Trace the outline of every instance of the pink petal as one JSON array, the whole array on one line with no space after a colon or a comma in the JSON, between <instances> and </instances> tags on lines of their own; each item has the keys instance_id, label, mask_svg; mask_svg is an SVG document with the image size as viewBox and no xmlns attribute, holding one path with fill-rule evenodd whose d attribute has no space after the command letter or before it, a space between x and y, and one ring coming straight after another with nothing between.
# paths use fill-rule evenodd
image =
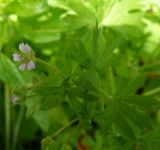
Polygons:
<instances>
[{"instance_id":1,"label":"pink petal","mask_svg":"<svg viewBox=\"0 0 160 150\"><path fill-rule=\"evenodd\" d=\"M35 64L31 59L27 65L27 69L30 70L35 69Z\"/></svg>"},{"instance_id":2,"label":"pink petal","mask_svg":"<svg viewBox=\"0 0 160 150\"><path fill-rule=\"evenodd\" d=\"M29 53L31 51L31 47L27 44L22 43L18 45L20 46L19 47L20 51L27 53Z\"/></svg>"},{"instance_id":3,"label":"pink petal","mask_svg":"<svg viewBox=\"0 0 160 150\"><path fill-rule=\"evenodd\" d=\"M19 68L21 71L25 70L27 65L25 64L21 64L19 67Z\"/></svg>"},{"instance_id":4,"label":"pink petal","mask_svg":"<svg viewBox=\"0 0 160 150\"><path fill-rule=\"evenodd\" d=\"M13 60L16 62L20 62L22 59L22 57L18 54L14 53L16 54L13 54Z\"/></svg>"}]
</instances>

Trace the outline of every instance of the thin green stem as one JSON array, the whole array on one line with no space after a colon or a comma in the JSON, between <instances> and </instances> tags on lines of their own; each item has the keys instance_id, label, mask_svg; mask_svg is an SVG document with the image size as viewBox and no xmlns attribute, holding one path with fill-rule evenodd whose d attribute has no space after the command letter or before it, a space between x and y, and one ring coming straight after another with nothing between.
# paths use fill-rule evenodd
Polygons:
<instances>
[{"instance_id":1,"label":"thin green stem","mask_svg":"<svg viewBox=\"0 0 160 150\"><path fill-rule=\"evenodd\" d=\"M149 69L153 67L156 67L160 65L160 61L158 61L151 64L147 64L141 67L140 69L142 70Z\"/></svg>"},{"instance_id":2,"label":"thin green stem","mask_svg":"<svg viewBox=\"0 0 160 150\"><path fill-rule=\"evenodd\" d=\"M160 87L156 88L152 90L148 91L142 94L147 96L155 94L159 92L160 92Z\"/></svg>"},{"instance_id":3,"label":"thin green stem","mask_svg":"<svg viewBox=\"0 0 160 150\"><path fill-rule=\"evenodd\" d=\"M9 89L8 85L5 85L5 146L6 150L10 150L10 100L9 93Z\"/></svg>"},{"instance_id":4,"label":"thin green stem","mask_svg":"<svg viewBox=\"0 0 160 150\"><path fill-rule=\"evenodd\" d=\"M78 125L71 129L70 133L66 139L65 140L62 146L62 150L63 149L65 148L65 144L68 144L70 141L72 137L76 132L77 128L81 127L80 126L80 124L78 124Z\"/></svg>"},{"instance_id":5,"label":"thin green stem","mask_svg":"<svg viewBox=\"0 0 160 150\"><path fill-rule=\"evenodd\" d=\"M116 90L114 79L113 70L110 66L108 69L109 79L111 89L112 95L114 95Z\"/></svg>"},{"instance_id":6,"label":"thin green stem","mask_svg":"<svg viewBox=\"0 0 160 150\"><path fill-rule=\"evenodd\" d=\"M16 148L17 139L19 132L21 124L25 110L25 106L23 105L20 110L17 120L14 131L13 136L12 150L15 150Z\"/></svg>"},{"instance_id":7,"label":"thin green stem","mask_svg":"<svg viewBox=\"0 0 160 150\"><path fill-rule=\"evenodd\" d=\"M61 71L57 69L57 68L50 64L45 61L38 58L34 58L34 61L40 63L49 67L53 70L54 73L59 75L64 79L65 78L64 75L60 72Z\"/></svg>"},{"instance_id":8,"label":"thin green stem","mask_svg":"<svg viewBox=\"0 0 160 150\"><path fill-rule=\"evenodd\" d=\"M57 136L70 126L74 123L78 121L78 118L76 118L71 121L66 125L61 128L52 135L51 134L51 138L55 138Z\"/></svg>"}]
</instances>

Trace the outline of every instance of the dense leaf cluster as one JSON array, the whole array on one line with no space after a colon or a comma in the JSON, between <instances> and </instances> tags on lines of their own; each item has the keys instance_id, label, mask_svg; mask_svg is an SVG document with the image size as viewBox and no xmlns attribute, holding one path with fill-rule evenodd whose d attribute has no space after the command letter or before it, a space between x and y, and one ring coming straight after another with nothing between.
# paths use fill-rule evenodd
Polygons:
<instances>
[{"instance_id":1,"label":"dense leaf cluster","mask_svg":"<svg viewBox=\"0 0 160 150\"><path fill-rule=\"evenodd\" d=\"M25 113L27 115L22 117L21 123L17 140L16 149L31 149L26 145L34 145L27 141L38 140L39 146L41 141L41 149L46 150L72 150L72 149L85 150L158 150L160 146L159 138L160 134L160 113L159 109L160 103L160 82L159 78L160 74L160 53L159 49L160 45L160 5L158 0L52 0L0 0L0 80L1 81L0 87L8 87L0 91L1 107L3 111L3 104L14 92L19 98L19 106L12 106L11 121L15 126L11 126L14 135L17 120L20 109L26 108ZM61 76L53 72L52 68L36 63L36 71L28 71L20 72L17 67L10 59L13 52L17 49L19 42L29 42L35 52L36 57L42 59L59 70ZM0 122L0 132L2 136L5 128ZM0 116L0 121L5 119ZM12 141L17 137L13 136Z\"/></svg>"}]
</instances>

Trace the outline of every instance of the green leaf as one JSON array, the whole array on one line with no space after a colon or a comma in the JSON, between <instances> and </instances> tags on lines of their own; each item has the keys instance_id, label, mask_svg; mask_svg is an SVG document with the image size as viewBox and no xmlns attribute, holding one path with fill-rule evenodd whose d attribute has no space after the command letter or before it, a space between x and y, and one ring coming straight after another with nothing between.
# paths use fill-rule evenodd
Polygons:
<instances>
[{"instance_id":1,"label":"green leaf","mask_svg":"<svg viewBox=\"0 0 160 150\"><path fill-rule=\"evenodd\" d=\"M128 82L128 79L126 84L126 81L123 82L119 85L117 86L119 86L117 90L116 95L120 97L123 96L125 96L135 94L136 91L144 84L145 78L143 75L139 75L139 76L134 77L130 80Z\"/></svg>"},{"instance_id":2,"label":"green leaf","mask_svg":"<svg viewBox=\"0 0 160 150\"><path fill-rule=\"evenodd\" d=\"M7 83L12 86L16 86L15 85L24 83L24 81L21 75L14 64L12 63L8 57L1 53L0 56L0 80L1 80Z\"/></svg>"},{"instance_id":3,"label":"green leaf","mask_svg":"<svg viewBox=\"0 0 160 150\"><path fill-rule=\"evenodd\" d=\"M130 120L141 130L144 131L146 129L153 129L153 127L151 119L148 118L150 117L147 117L140 112L135 109L132 107L126 104L122 103L120 106L120 111Z\"/></svg>"},{"instance_id":4,"label":"green leaf","mask_svg":"<svg viewBox=\"0 0 160 150\"><path fill-rule=\"evenodd\" d=\"M110 30L106 28L102 28L99 32L99 34L97 38L98 41L97 45L97 55L93 55L93 60L95 60L96 64L97 71L98 70L103 70L108 67L113 65L115 63L119 56L112 52L119 46L119 45L122 41L118 36L114 36L114 35L111 30ZM94 54L95 52L96 50L94 50Z\"/></svg>"},{"instance_id":5,"label":"green leaf","mask_svg":"<svg viewBox=\"0 0 160 150\"><path fill-rule=\"evenodd\" d=\"M137 107L144 108L149 108L147 109L154 107L152 106L157 107L159 107L160 106L160 102L152 97L150 96L145 96L133 95L131 96L127 96L122 98L122 100L129 104L131 104Z\"/></svg>"},{"instance_id":6,"label":"green leaf","mask_svg":"<svg viewBox=\"0 0 160 150\"><path fill-rule=\"evenodd\" d=\"M82 113L83 109L82 108L83 102L82 102L78 99L71 95L69 95L69 104L74 113L78 115L79 117Z\"/></svg>"},{"instance_id":7,"label":"green leaf","mask_svg":"<svg viewBox=\"0 0 160 150\"><path fill-rule=\"evenodd\" d=\"M121 112L120 110L118 111L117 112L115 119L115 125L118 126L118 127L121 131L123 135L127 136L128 138L135 139L135 135L134 132L131 127L127 120Z\"/></svg>"},{"instance_id":8,"label":"green leaf","mask_svg":"<svg viewBox=\"0 0 160 150\"><path fill-rule=\"evenodd\" d=\"M113 123L114 123L117 112L117 103L113 100L114 101L110 101L107 106L108 107L104 110L105 111L98 114L97 115L96 119L97 119L101 126L101 130L103 134L104 134L108 133Z\"/></svg>"},{"instance_id":9,"label":"green leaf","mask_svg":"<svg viewBox=\"0 0 160 150\"><path fill-rule=\"evenodd\" d=\"M46 110L50 109L54 107L56 107L61 104L64 100L65 99L65 95L62 87L40 87L36 89L35 92L39 94L41 96L42 96L40 103L41 106L40 107L41 110Z\"/></svg>"},{"instance_id":10,"label":"green leaf","mask_svg":"<svg viewBox=\"0 0 160 150\"><path fill-rule=\"evenodd\" d=\"M47 132L49 129L49 121L48 112L46 111L37 111L39 112L35 112L35 115L34 113L33 117L36 122L41 128L43 131Z\"/></svg>"},{"instance_id":11,"label":"green leaf","mask_svg":"<svg viewBox=\"0 0 160 150\"><path fill-rule=\"evenodd\" d=\"M64 13L63 18L63 19L68 21L69 23L68 27L73 29L77 29L85 26L89 27L93 27L95 24L96 16L94 12L93 13L92 8L89 3L88 3L89 5L86 5L85 2L81 1L72 1L74 0L65 1L61 0L63 1L50 1L49 4L50 5L53 7L57 7L66 10L66 13Z\"/></svg>"},{"instance_id":12,"label":"green leaf","mask_svg":"<svg viewBox=\"0 0 160 150\"><path fill-rule=\"evenodd\" d=\"M84 45L80 40L76 47L74 44L71 48L72 48L71 51L71 57L76 61L82 66L86 68L90 68L93 67L92 60L88 53L87 52L87 51Z\"/></svg>"},{"instance_id":13,"label":"green leaf","mask_svg":"<svg viewBox=\"0 0 160 150\"><path fill-rule=\"evenodd\" d=\"M110 26L126 24L129 25L137 25L137 26L141 23L140 21L142 16L140 11L140 7L139 0L129 1L131 0L120 0L122 1L116 0L106 0L104 6L103 5L104 13L101 22L102 25L105 26Z\"/></svg>"},{"instance_id":14,"label":"green leaf","mask_svg":"<svg viewBox=\"0 0 160 150\"><path fill-rule=\"evenodd\" d=\"M8 13L12 13L15 14L19 16L29 17L33 15L37 15L42 13L48 10L49 8L46 1L44 0L38 1L28 0L27 2L24 0L20 0L22 1L12 1L12 3L10 3L6 9L7 14Z\"/></svg>"}]
</instances>

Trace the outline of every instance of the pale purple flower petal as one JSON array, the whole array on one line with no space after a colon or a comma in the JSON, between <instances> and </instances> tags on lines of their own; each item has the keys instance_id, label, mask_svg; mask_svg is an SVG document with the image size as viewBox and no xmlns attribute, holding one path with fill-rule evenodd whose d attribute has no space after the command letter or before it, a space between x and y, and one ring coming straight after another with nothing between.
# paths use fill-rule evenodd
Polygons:
<instances>
[{"instance_id":1,"label":"pale purple flower petal","mask_svg":"<svg viewBox=\"0 0 160 150\"><path fill-rule=\"evenodd\" d=\"M34 62L31 60L30 60L27 65L27 69L30 70L35 69L35 62Z\"/></svg>"},{"instance_id":2,"label":"pale purple flower petal","mask_svg":"<svg viewBox=\"0 0 160 150\"><path fill-rule=\"evenodd\" d=\"M22 71L26 69L27 65L28 64L21 64L19 67L20 70Z\"/></svg>"},{"instance_id":3,"label":"pale purple flower petal","mask_svg":"<svg viewBox=\"0 0 160 150\"><path fill-rule=\"evenodd\" d=\"M23 59L22 58L19 54L14 53L13 55L13 59L15 62L19 62Z\"/></svg>"},{"instance_id":4,"label":"pale purple flower petal","mask_svg":"<svg viewBox=\"0 0 160 150\"><path fill-rule=\"evenodd\" d=\"M20 51L27 53L30 53L31 49L31 47L27 44L22 43L18 45L20 46L19 47Z\"/></svg>"}]
</instances>

